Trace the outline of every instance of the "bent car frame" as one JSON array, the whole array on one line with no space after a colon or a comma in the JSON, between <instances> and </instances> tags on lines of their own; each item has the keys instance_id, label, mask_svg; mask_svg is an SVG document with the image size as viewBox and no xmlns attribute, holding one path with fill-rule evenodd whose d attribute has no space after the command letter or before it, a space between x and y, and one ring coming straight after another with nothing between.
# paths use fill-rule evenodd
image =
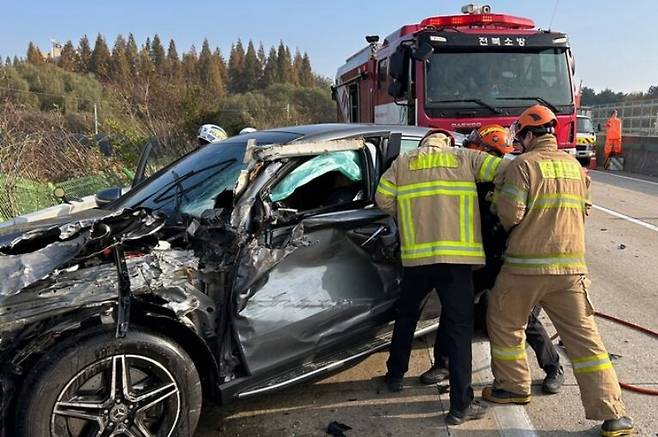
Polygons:
<instances>
[{"instance_id":1,"label":"bent car frame","mask_svg":"<svg viewBox=\"0 0 658 437\"><path fill-rule=\"evenodd\" d=\"M192 435L197 424L203 399L224 403L251 396L256 396L322 375L354 362L389 344L401 273L395 222L372 204L379 175L400 151L416 147L428 129L408 126L335 125L293 127L242 135L198 149L165 168L104 209L85 213L84 218L34 223L28 227L2 229L0 236L0 378L3 435L16 436L147 436ZM439 310L435 301L427 304L416 335L436 330Z\"/></svg>"}]
</instances>

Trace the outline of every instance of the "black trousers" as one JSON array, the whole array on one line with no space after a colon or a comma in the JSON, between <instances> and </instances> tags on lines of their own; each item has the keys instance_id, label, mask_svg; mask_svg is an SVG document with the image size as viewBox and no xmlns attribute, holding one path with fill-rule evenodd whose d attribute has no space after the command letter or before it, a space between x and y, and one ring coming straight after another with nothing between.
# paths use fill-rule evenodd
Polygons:
<instances>
[{"instance_id":1,"label":"black trousers","mask_svg":"<svg viewBox=\"0 0 658 437\"><path fill-rule=\"evenodd\" d=\"M533 309L529 317L527 326L525 331L526 339L528 343L534 351L539 365L547 374L560 368L559 355L548 334L538 317L541 310L541 306L537 305ZM435 365L441 367L448 368L448 350L445 335L445 331L442 327L444 324L444 313L442 309L439 328L436 337L434 348L434 353Z\"/></svg>"},{"instance_id":2,"label":"black trousers","mask_svg":"<svg viewBox=\"0 0 658 437\"><path fill-rule=\"evenodd\" d=\"M529 317L527 326L525 331L526 339L528 343L534 351L539 365L547 374L553 371L558 370L560 366L559 355L548 334L538 317L541 310L541 306L537 305L533 309Z\"/></svg>"},{"instance_id":3,"label":"black trousers","mask_svg":"<svg viewBox=\"0 0 658 437\"><path fill-rule=\"evenodd\" d=\"M387 367L389 377L401 377L407 372L414 332L420 315L422 301L433 288L437 291L442 307L440 329L441 343L445 349L449 363L450 401L451 409L462 410L469 406L474 397L471 385L472 369L473 304L474 295L471 265L436 264L425 266L404 268L402 287L402 293L398 302L398 310Z\"/></svg>"}]
</instances>

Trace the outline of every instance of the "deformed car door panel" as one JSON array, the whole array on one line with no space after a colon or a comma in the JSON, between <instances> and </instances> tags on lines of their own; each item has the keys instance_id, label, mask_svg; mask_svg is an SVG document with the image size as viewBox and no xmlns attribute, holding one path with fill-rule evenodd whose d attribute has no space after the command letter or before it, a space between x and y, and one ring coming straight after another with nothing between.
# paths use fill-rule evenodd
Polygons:
<instances>
[{"instance_id":1,"label":"deformed car door panel","mask_svg":"<svg viewBox=\"0 0 658 437\"><path fill-rule=\"evenodd\" d=\"M385 324L390 320L394 303L399 294L400 268L396 259L397 241L394 221L377 209L371 208L318 215L304 220L301 225L304 242L286 253L273 265L269 264L261 271L256 271L248 289L237 290L242 298L234 317L234 325L249 373L256 374L297 360L312 361L316 354L337 343L346 344L357 340L359 331L363 336L362 341L366 342L378 326ZM242 257L252 256L249 250Z\"/></svg>"}]
</instances>

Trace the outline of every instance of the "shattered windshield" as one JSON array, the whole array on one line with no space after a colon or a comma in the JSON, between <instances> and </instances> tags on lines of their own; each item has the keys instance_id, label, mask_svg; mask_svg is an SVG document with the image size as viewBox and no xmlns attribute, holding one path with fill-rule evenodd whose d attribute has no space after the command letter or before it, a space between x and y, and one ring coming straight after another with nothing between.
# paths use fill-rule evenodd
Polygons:
<instances>
[{"instance_id":1,"label":"shattered windshield","mask_svg":"<svg viewBox=\"0 0 658 437\"><path fill-rule=\"evenodd\" d=\"M248 139L256 139L256 144L288 143L301 135L284 132L259 132L251 134L238 136L218 143L211 143L187 155L134 188L121 198L105 208L112 209L143 207L168 214L181 213L199 217L203 211L214 207L216 197L224 191L233 189L241 170L245 167L243 160Z\"/></svg>"},{"instance_id":2,"label":"shattered windshield","mask_svg":"<svg viewBox=\"0 0 658 437\"><path fill-rule=\"evenodd\" d=\"M573 105L571 83L565 50L557 47L538 51L512 52L495 51L439 52L434 53L427 65L426 78L426 108L449 108L485 110L492 107L499 109L514 107L526 107L534 103L528 99L544 99L557 107Z\"/></svg>"}]
</instances>

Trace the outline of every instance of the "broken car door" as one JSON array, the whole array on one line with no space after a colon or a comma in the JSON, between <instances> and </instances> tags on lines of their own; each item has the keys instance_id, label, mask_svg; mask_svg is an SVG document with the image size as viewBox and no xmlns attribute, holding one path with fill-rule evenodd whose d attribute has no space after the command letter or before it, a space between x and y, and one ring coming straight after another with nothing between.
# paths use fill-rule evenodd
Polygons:
<instances>
[{"instance_id":1,"label":"broken car door","mask_svg":"<svg viewBox=\"0 0 658 437\"><path fill-rule=\"evenodd\" d=\"M390 321L392 307L399 293L399 270L396 253L397 247L396 228L392 219L372 205L374 156L360 139L361 147L294 158L263 193L263 199L270 213L268 226L242 252L238 277L234 289L238 294L234 324L246 363L251 374L260 373L297 362L306 363L326 358L330 350L337 352L362 345L373 338L378 328Z\"/></svg>"}]
</instances>

